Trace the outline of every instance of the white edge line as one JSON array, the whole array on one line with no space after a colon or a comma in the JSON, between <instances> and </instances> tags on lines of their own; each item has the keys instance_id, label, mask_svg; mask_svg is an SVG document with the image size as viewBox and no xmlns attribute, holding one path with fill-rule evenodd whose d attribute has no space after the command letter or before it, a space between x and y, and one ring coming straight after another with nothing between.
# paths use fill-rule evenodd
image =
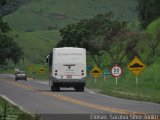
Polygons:
<instances>
[{"instance_id":1,"label":"white edge line","mask_svg":"<svg viewBox=\"0 0 160 120\"><path fill-rule=\"evenodd\" d=\"M0 74L3 75L9 76L13 78L16 76L12 74Z\"/></svg>"},{"instance_id":2,"label":"white edge line","mask_svg":"<svg viewBox=\"0 0 160 120\"><path fill-rule=\"evenodd\" d=\"M49 84L46 82L39 82L38 80L39 83L44 84Z\"/></svg>"},{"instance_id":3,"label":"white edge line","mask_svg":"<svg viewBox=\"0 0 160 120\"><path fill-rule=\"evenodd\" d=\"M17 104L8 98L7 96L0 94L0 98L1 97L13 105L18 107L18 108L24 112L29 114L33 116L33 114L25 109L21 106Z\"/></svg>"},{"instance_id":4,"label":"white edge line","mask_svg":"<svg viewBox=\"0 0 160 120\"><path fill-rule=\"evenodd\" d=\"M98 94L92 91L87 89L88 90L84 90L92 94Z\"/></svg>"},{"instance_id":5,"label":"white edge line","mask_svg":"<svg viewBox=\"0 0 160 120\"><path fill-rule=\"evenodd\" d=\"M14 78L16 76L14 75L9 74L9 76Z\"/></svg>"},{"instance_id":6,"label":"white edge line","mask_svg":"<svg viewBox=\"0 0 160 120\"><path fill-rule=\"evenodd\" d=\"M43 82L39 81L35 80L37 81L34 80L34 82L37 82L43 84L49 84L47 82Z\"/></svg>"}]
</instances>

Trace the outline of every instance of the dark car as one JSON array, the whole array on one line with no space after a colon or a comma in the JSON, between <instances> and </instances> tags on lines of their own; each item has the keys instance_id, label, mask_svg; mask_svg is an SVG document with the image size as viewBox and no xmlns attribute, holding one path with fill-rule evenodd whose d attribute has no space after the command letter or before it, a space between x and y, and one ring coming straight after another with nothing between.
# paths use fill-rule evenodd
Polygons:
<instances>
[{"instance_id":1,"label":"dark car","mask_svg":"<svg viewBox=\"0 0 160 120\"><path fill-rule=\"evenodd\" d=\"M25 80L26 81L27 80L27 76L25 72L26 71L17 71L15 74L15 81L20 80Z\"/></svg>"}]
</instances>

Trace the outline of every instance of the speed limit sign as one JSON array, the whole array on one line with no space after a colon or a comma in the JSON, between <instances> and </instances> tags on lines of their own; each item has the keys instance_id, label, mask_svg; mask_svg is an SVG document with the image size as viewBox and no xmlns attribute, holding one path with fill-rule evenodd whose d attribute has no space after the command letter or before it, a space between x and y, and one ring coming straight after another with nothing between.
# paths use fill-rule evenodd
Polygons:
<instances>
[{"instance_id":1,"label":"speed limit sign","mask_svg":"<svg viewBox=\"0 0 160 120\"><path fill-rule=\"evenodd\" d=\"M111 72L114 77L117 77L121 75L122 71L122 70L119 66L115 65L116 66L112 67Z\"/></svg>"}]
</instances>

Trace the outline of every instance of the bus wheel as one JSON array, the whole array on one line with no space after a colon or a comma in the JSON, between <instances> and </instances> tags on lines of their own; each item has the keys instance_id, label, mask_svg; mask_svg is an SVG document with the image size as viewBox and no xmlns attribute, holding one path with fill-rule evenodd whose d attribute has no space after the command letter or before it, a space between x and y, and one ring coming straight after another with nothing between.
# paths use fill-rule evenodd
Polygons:
<instances>
[{"instance_id":1,"label":"bus wheel","mask_svg":"<svg viewBox=\"0 0 160 120\"><path fill-rule=\"evenodd\" d=\"M55 87L53 86L51 86L51 91L55 91Z\"/></svg>"},{"instance_id":2,"label":"bus wheel","mask_svg":"<svg viewBox=\"0 0 160 120\"><path fill-rule=\"evenodd\" d=\"M79 91L83 92L84 90L84 86L81 86Z\"/></svg>"},{"instance_id":3,"label":"bus wheel","mask_svg":"<svg viewBox=\"0 0 160 120\"><path fill-rule=\"evenodd\" d=\"M81 92L85 91L84 90L84 86L79 86L74 88L76 89L74 90Z\"/></svg>"},{"instance_id":4,"label":"bus wheel","mask_svg":"<svg viewBox=\"0 0 160 120\"><path fill-rule=\"evenodd\" d=\"M60 91L60 87L58 86L54 87L56 86L51 86L51 91Z\"/></svg>"}]
</instances>

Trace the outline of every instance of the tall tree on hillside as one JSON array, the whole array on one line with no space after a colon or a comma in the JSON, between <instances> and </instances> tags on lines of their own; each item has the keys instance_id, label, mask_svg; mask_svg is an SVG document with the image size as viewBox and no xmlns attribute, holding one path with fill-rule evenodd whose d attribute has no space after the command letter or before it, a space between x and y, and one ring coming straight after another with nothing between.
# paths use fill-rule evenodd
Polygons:
<instances>
[{"instance_id":1,"label":"tall tree on hillside","mask_svg":"<svg viewBox=\"0 0 160 120\"><path fill-rule=\"evenodd\" d=\"M145 32L147 33L142 33L143 37L144 41L145 39L145 44L144 45L146 46L148 53L151 58L154 58L156 54L157 49L160 43L160 29L158 29L157 28L156 33L149 33Z\"/></svg>"},{"instance_id":2,"label":"tall tree on hillside","mask_svg":"<svg viewBox=\"0 0 160 120\"><path fill-rule=\"evenodd\" d=\"M8 23L3 21L2 17L2 13L0 13L0 65L5 64L6 64L6 60L9 59L11 60L16 64L20 59L23 54L22 49L18 46L16 42L14 42L12 38L8 37L6 33L10 30ZM7 0L1 0L0 3L0 12L2 8L7 2Z\"/></svg>"},{"instance_id":3,"label":"tall tree on hillside","mask_svg":"<svg viewBox=\"0 0 160 120\"><path fill-rule=\"evenodd\" d=\"M140 34L138 33L128 31L130 30L124 29L126 30L119 31L112 39L112 43L111 43L107 46L111 46L106 48L107 50L108 55L110 56L112 60L112 64L121 64L124 58L125 57L126 57L130 60L131 59L135 56L139 56L137 51L136 50L137 45L140 39Z\"/></svg>"},{"instance_id":4,"label":"tall tree on hillside","mask_svg":"<svg viewBox=\"0 0 160 120\"><path fill-rule=\"evenodd\" d=\"M102 15L98 15L92 19L86 20L82 20L79 22L75 24L69 25L66 27L60 30L61 35L62 37L62 41L59 42L58 47L67 46L71 46L75 47L75 46L79 47L83 47L86 48L89 53L93 58L93 59L97 65L97 66L101 67L101 57L103 52L101 51L105 51L109 54L114 55L110 52L112 48L112 52L113 52L113 48L112 46L116 39L113 39L115 35L119 34L118 33L126 28L126 23L124 22L120 22L116 20L114 20L111 13L109 13ZM115 44L116 46L114 47L120 47ZM120 54L119 58L121 56ZM123 50L125 49L120 49ZM126 56L126 51L125 54Z\"/></svg>"},{"instance_id":5,"label":"tall tree on hillside","mask_svg":"<svg viewBox=\"0 0 160 120\"><path fill-rule=\"evenodd\" d=\"M138 0L139 4L138 8L139 12L139 18L141 22L142 26L142 28L146 28L151 22L159 17L160 17L160 0Z\"/></svg>"}]
</instances>

